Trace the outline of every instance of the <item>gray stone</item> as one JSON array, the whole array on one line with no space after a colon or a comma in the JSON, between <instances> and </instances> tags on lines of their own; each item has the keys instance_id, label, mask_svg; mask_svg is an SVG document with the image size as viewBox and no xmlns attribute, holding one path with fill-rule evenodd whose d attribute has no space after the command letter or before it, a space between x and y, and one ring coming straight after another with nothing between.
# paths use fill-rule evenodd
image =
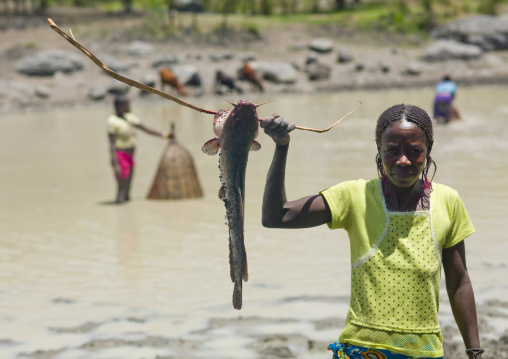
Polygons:
<instances>
[{"instance_id":1,"label":"gray stone","mask_svg":"<svg viewBox=\"0 0 508 359\"><path fill-rule=\"evenodd\" d=\"M95 84L89 89L88 96L91 99L95 101L103 100L106 96L107 92L108 92L105 86L99 84Z\"/></svg>"},{"instance_id":2,"label":"gray stone","mask_svg":"<svg viewBox=\"0 0 508 359\"><path fill-rule=\"evenodd\" d=\"M154 51L154 49L152 45L146 42L140 41L134 41L132 42L131 42L128 48L128 52L131 56L142 57L148 56L152 54Z\"/></svg>"},{"instance_id":3,"label":"gray stone","mask_svg":"<svg viewBox=\"0 0 508 359\"><path fill-rule=\"evenodd\" d=\"M219 62L227 60L230 60L234 58L234 53L232 52L222 52L224 53L218 52L214 52L210 54L209 55L210 60L211 60L215 62Z\"/></svg>"},{"instance_id":4,"label":"gray stone","mask_svg":"<svg viewBox=\"0 0 508 359\"><path fill-rule=\"evenodd\" d=\"M35 87L35 93L38 97L43 98L49 98L51 93L50 91L47 87L40 85Z\"/></svg>"},{"instance_id":5,"label":"gray stone","mask_svg":"<svg viewBox=\"0 0 508 359\"><path fill-rule=\"evenodd\" d=\"M129 91L131 86L122 82L118 81L114 79L111 79L110 86L109 84L108 91L109 93L117 95L118 94L125 94Z\"/></svg>"},{"instance_id":6,"label":"gray stone","mask_svg":"<svg viewBox=\"0 0 508 359\"><path fill-rule=\"evenodd\" d=\"M298 75L296 70L291 63L283 62L274 62L260 61L250 62L250 66L255 70L259 77L271 82L278 83L292 84L296 82Z\"/></svg>"},{"instance_id":7,"label":"gray stone","mask_svg":"<svg viewBox=\"0 0 508 359\"><path fill-rule=\"evenodd\" d=\"M479 15L459 20L449 24L439 27L432 31L431 35L437 39L447 39L478 46L486 51L508 49L508 15L498 17L485 15Z\"/></svg>"},{"instance_id":8,"label":"gray stone","mask_svg":"<svg viewBox=\"0 0 508 359\"><path fill-rule=\"evenodd\" d=\"M386 73L390 72L390 67L384 61L380 60L378 63L378 67L381 72Z\"/></svg>"},{"instance_id":9,"label":"gray stone","mask_svg":"<svg viewBox=\"0 0 508 359\"><path fill-rule=\"evenodd\" d=\"M403 74L409 75L412 76L416 76L420 75L422 71L421 67L419 63L415 61L414 61L410 63L409 63L407 67L403 72Z\"/></svg>"},{"instance_id":10,"label":"gray stone","mask_svg":"<svg viewBox=\"0 0 508 359\"><path fill-rule=\"evenodd\" d=\"M364 63L360 62L356 63L355 67L355 71L358 72L362 72L365 68L365 67Z\"/></svg>"},{"instance_id":11,"label":"gray stone","mask_svg":"<svg viewBox=\"0 0 508 359\"><path fill-rule=\"evenodd\" d=\"M166 55L164 56L160 55L162 56L157 56L152 62L151 66L155 68L160 67L169 67L172 65L177 64L181 61L177 55Z\"/></svg>"},{"instance_id":12,"label":"gray stone","mask_svg":"<svg viewBox=\"0 0 508 359\"><path fill-rule=\"evenodd\" d=\"M479 46L465 44L450 40L438 40L426 48L420 58L421 60L429 62L434 62L450 60L468 60L477 59L482 56L483 51Z\"/></svg>"},{"instance_id":13,"label":"gray stone","mask_svg":"<svg viewBox=\"0 0 508 359\"><path fill-rule=\"evenodd\" d=\"M25 83L17 81L0 81L0 98L6 98L12 95L18 94L23 95L32 95L36 92L33 87Z\"/></svg>"},{"instance_id":14,"label":"gray stone","mask_svg":"<svg viewBox=\"0 0 508 359\"><path fill-rule=\"evenodd\" d=\"M74 52L63 50L44 50L33 55L24 57L17 63L16 70L23 74L31 76L52 76L57 72L71 73L77 71L85 69L85 63L80 55Z\"/></svg>"},{"instance_id":15,"label":"gray stone","mask_svg":"<svg viewBox=\"0 0 508 359\"><path fill-rule=\"evenodd\" d=\"M337 61L339 63L348 63L352 61L353 59L353 58L349 53L348 51L343 48L339 48L338 52Z\"/></svg>"},{"instance_id":16,"label":"gray stone","mask_svg":"<svg viewBox=\"0 0 508 359\"><path fill-rule=\"evenodd\" d=\"M155 87L159 78L158 74L154 72L151 71L151 72L144 73L141 79L141 83L148 86L153 87Z\"/></svg>"},{"instance_id":17,"label":"gray stone","mask_svg":"<svg viewBox=\"0 0 508 359\"><path fill-rule=\"evenodd\" d=\"M331 40L323 38L316 38L318 39L313 39L309 44L309 49L316 52L321 53L328 53L332 51L333 49L333 44Z\"/></svg>"},{"instance_id":18,"label":"gray stone","mask_svg":"<svg viewBox=\"0 0 508 359\"><path fill-rule=\"evenodd\" d=\"M308 65L306 71L308 75L308 79L312 81L316 81L328 79L330 78L331 70L330 66L321 63L315 62Z\"/></svg>"},{"instance_id":19,"label":"gray stone","mask_svg":"<svg viewBox=\"0 0 508 359\"><path fill-rule=\"evenodd\" d=\"M255 53L251 52L243 54L240 58L240 60L244 62L247 61L255 61L257 59L257 55Z\"/></svg>"},{"instance_id":20,"label":"gray stone","mask_svg":"<svg viewBox=\"0 0 508 359\"><path fill-rule=\"evenodd\" d=\"M128 73L130 68L127 64L120 60L110 55L104 54L99 54L101 55L97 55L97 56L107 67L113 71L118 73L122 72L124 73Z\"/></svg>"}]
</instances>

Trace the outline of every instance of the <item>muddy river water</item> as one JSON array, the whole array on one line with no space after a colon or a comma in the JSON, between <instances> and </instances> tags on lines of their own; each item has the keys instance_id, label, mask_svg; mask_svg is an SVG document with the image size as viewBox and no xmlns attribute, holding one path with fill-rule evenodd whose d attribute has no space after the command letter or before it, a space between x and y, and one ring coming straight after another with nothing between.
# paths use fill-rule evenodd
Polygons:
<instances>
[{"instance_id":1,"label":"muddy river water","mask_svg":"<svg viewBox=\"0 0 508 359\"><path fill-rule=\"evenodd\" d=\"M249 264L249 282L244 285L244 309L236 312L231 305L232 284L229 278L228 247L224 205L217 197L219 186L218 159L201 153L201 145L212 137L212 117L163 101L144 102L133 100L132 109L148 126L165 130L174 121L179 142L192 153L205 196L199 199L172 201L145 200L166 141L140 133L138 137L137 162L131 202L122 206L109 205L115 190L109 159L105 120L112 110L109 106L70 108L1 115L0 124L0 358L106 359L199 358L262 358L251 346L256 336L295 332L313 341L334 342L341 327L319 328L311 323L331 317L345 319L349 292L349 248L346 232L322 227L303 230L277 230L262 228L260 217L263 188L274 145L263 132L258 135L262 150L250 154L246 185L245 237ZM507 232L508 174L508 107L506 87L461 88L456 103L465 120L436 128L433 157L437 163L436 182L447 184L459 191L477 231L467 240L468 266L479 304L508 298ZM362 108L327 134L293 131L287 170L287 191L289 199L311 194L344 180L376 177L374 131L376 119L383 110L396 103L410 103L431 110L432 89L418 89L307 95L277 95L275 101L258 108L260 118L276 111L298 125L324 128L362 102ZM508 328L507 309L489 320L495 337ZM190 101L207 109L217 110L229 105L219 98L199 98ZM307 358L329 358L327 353L296 347L289 348ZM442 287L441 323L452 323L445 291ZM250 98L260 103L274 98L266 95ZM226 325L209 326L212 318L223 320ZM263 318L253 325L252 318ZM252 325L241 325L249 319Z\"/></svg>"}]
</instances>

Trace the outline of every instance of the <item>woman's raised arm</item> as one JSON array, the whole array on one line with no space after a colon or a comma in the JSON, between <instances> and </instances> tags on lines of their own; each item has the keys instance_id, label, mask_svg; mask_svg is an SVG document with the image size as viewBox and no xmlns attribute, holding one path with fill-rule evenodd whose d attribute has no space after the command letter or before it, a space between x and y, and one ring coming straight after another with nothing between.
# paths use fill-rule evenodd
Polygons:
<instances>
[{"instance_id":1,"label":"woman's raised arm","mask_svg":"<svg viewBox=\"0 0 508 359\"><path fill-rule=\"evenodd\" d=\"M262 222L263 226L273 228L303 228L317 226L331 221L331 212L324 198L319 194L306 197L293 201L288 201L286 196L285 185L285 171L290 139L289 133L296 127L275 113L261 122L261 126L265 131L274 141L276 146L272 162L268 172L263 198L262 211Z\"/></svg>"}]
</instances>

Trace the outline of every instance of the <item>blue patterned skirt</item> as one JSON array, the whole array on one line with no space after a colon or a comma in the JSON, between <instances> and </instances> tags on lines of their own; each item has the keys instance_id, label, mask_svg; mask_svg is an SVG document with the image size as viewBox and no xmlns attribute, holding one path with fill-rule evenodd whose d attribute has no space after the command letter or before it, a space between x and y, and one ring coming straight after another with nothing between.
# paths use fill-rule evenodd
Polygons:
<instances>
[{"instance_id":1,"label":"blue patterned skirt","mask_svg":"<svg viewBox=\"0 0 508 359\"><path fill-rule=\"evenodd\" d=\"M328 350L333 351L333 359L405 359L412 358L405 355L391 352L391 351L379 349L371 349L359 346L352 346L347 344L333 343L328 346ZM443 359L443 357L439 358L419 358L422 359Z\"/></svg>"}]
</instances>

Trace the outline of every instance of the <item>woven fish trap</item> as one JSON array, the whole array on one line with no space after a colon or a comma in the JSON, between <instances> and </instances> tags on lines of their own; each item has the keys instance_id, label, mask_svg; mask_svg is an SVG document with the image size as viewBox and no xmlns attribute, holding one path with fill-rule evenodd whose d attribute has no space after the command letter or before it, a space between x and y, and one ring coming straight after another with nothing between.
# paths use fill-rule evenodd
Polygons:
<instances>
[{"instance_id":1,"label":"woven fish trap","mask_svg":"<svg viewBox=\"0 0 508 359\"><path fill-rule=\"evenodd\" d=\"M160 163L151 187L147 196L148 199L161 199L166 200L195 198L202 197L203 194L193 160L191 153L176 141L173 128L170 135L169 142L161 158Z\"/></svg>"}]
</instances>

